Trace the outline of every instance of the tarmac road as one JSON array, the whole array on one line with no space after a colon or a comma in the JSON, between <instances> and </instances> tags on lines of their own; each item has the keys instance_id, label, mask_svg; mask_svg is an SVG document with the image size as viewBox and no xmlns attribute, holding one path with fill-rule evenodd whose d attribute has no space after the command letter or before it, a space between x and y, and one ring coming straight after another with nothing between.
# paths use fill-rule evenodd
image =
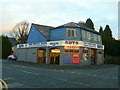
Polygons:
<instances>
[{"instance_id":1,"label":"tarmac road","mask_svg":"<svg viewBox=\"0 0 120 90\"><path fill-rule=\"evenodd\" d=\"M90 66L70 66L72 65L63 66L53 65L39 64L24 62L12 61L4 60L0 60L0 66L2 69L2 79L7 83L9 88L118 88L118 66L116 65L108 65Z\"/></svg>"}]
</instances>

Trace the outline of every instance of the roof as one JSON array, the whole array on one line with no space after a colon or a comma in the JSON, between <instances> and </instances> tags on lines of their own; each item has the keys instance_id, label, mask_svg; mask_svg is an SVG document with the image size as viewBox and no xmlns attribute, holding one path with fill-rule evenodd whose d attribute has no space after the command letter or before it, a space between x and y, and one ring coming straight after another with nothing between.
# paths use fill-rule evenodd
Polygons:
<instances>
[{"instance_id":1,"label":"roof","mask_svg":"<svg viewBox=\"0 0 120 90\"><path fill-rule=\"evenodd\" d=\"M16 46L17 42L15 38L11 38L9 37L8 39L12 45L12 46Z\"/></svg>"},{"instance_id":2,"label":"roof","mask_svg":"<svg viewBox=\"0 0 120 90\"><path fill-rule=\"evenodd\" d=\"M32 26L33 24L35 28L48 40L50 40L50 29L51 29L55 28L51 26L41 25L32 23Z\"/></svg>"},{"instance_id":3,"label":"roof","mask_svg":"<svg viewBox=\"0 0 120 90\"><path fill-rule=\"evenodd\" d=\"M57 27L55 28L66 27L73 27L85 29L85 30L90 31L95 33L100 34L100 33L91 28L85 26L85 25L78 23L72 22L68 22L70 23L67 23L63 25Z\"/></svg>"}]
</instances>

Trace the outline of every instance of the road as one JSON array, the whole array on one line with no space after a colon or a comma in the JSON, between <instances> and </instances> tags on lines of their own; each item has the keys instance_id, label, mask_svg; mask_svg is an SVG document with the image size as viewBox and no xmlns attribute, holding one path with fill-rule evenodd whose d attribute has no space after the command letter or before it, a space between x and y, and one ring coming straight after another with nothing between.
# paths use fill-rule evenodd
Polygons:
<instances>
[{"instance_id":1,"label":"road","mask_svg":"<svg viewBox=\"0 0 120 90\"><path fill-rule=\"evenodd\" d=\"M7 83L9 88L118 88L118 66L116 65L108 65L90 66L71 66L69 65L65 66L51 65L39 64L24 62L12 61L4 60L0 60L0 65L2 68L2 79Z\"/></svg>"}]
</instances>

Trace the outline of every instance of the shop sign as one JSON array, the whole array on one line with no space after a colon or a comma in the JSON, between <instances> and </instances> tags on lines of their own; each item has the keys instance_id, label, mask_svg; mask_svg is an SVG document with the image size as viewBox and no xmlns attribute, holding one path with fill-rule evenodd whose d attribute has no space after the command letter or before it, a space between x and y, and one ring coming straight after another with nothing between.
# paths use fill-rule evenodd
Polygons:
<instances>
[{"instance_id":1,"label":"shop sign","mask_svg":"<svg viewBox=\"0 0 120 90\"><path fill-rule=\"evenodd\" d=\"M80 49L80 47L78 46L65 46L64 49Z\"/></svg>"},{"instance_id":2,"label":"shop sign","mask_svg":"<svg viewBox=\"0 0 120 90\"><path fill-rule=\"evenodd\" d=\"M96 44L95 43L85 42L84 43L84 47L95 48L96 48Z\"/></svg>"},{"instance_id":3,"label":"shop sign","mask_svg":"<svg viewBox=\"0 0 120 90\"><path fill-rule=\"evenodd\" d=\"M37 47L42 47L46 46L46 42L42 42L40 43L36 43L24 44L19 44L18 43L17 48L24 48Z\"/></svg>"},{"instance_id":4,"label":"shop sign","mask_svg":"<svg viewBox=\"0 0 120 90\"><path fill-rule=\"evenodd\" d=\"M97 44L97 49L104 49L104 45Z\"/></svg>"},{"instance_id":5,"label":"shop sign","mask_svg":"<svg viewBox=\"0 0 120 90\"><path fill-rule=\"evenodd\" d=\"M62 46L62 41L53 41L51 42L47 42L47 46Z\"/></svg>"},{"instance_id":6,"label":"shop sign","mask_svg":"<svg viewBox=\"0 0 120 90\"><path fill-rule=\"evenodd\" d=\"M62 45L65 46L72 46L70 45L77 46L83 46L83 42L81 41L77 41L69 40L65 40L67 41L62 41Z\"/></svg>"},{"instance_id":7,"label":"shop sign","mask_svg":"<svg viewBox=\"0 0 120 90\"><path fill-rule=\"evenodd\" d=\"M28 47L28 44L19 44L18 43L17 48L24 48Z\"/></svg>"},{"instance_id":8,"label":"shop sign","mask_svg":"<svg viewBox=\"0 0 120 90\"><path fill-rule=\"evenodd\" d=\"M42 42L38 43L33 43L29 44L28 48L29 47L42 47L46 46L46 42Z\"/></svg>"},{"instance_id":9,"label":"shop sign","mask_svg":"<svg viewBox=\"0 0 120 90\"><path fill-rule=\"evenodd\" d=\"M80 54L72 54L72 63L80 63Z\"/></svg>"}]
</instances>

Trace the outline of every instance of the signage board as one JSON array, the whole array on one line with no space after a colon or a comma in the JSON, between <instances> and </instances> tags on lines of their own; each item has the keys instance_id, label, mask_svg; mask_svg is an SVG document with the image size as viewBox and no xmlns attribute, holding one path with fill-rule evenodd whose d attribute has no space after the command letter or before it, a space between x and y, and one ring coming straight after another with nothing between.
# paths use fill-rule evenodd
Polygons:
<instances>
[{"instance_id":1,"label":"signage board","mask_svg":"<svg viewBox=\"0 0 120 90\"><path fill-rule=\"evenodd\" d=\"M83 46L84 42L83 44L83 41L79 41L71 40L65 40L67 41L62 41L62 46Z\"/></svg>"},{"instance_id":2,"label":"signage board","mask_svg":"<svg viewBox=\"0 0 120 90\"><path fill-rule=\"evenodd\" d=\"M98 44L96 45L97 49L104 49L104 45Z\"/></svg>"},{"instance_id":3,"label":"signage board","mask_svg":"<svg viewBox=\"0 0 120 90\"><path fill-rule=\"evenodd\" d=\"M46 42L40 42L38 43L33 43L29 44L29 47L43 47L47 46Z\"/></svg>"},{"instance_id":4,"label":"signage board","mask_svg":"<svg viewBox=\"0 0 120 90\"><path fill-rule=\"evenodd\" d=\"M65 46L64 49L80 49L80 47L78 46Z\"/></svg>"},{"instance_id":5,"label":"signage board","mask_svg":"<svg viewBox=\"0 0 120 90\"><path fill-rule=\"evenodd\" d=\"M24 48L37 47L43 47L47 45L46 42L38 42L40 43L36 43L24 44L19 44L18 43L17 48Z\"/></svg>"},{"instance_id":6,"label":"signage board","mask_svg":"<svg viewBox=\"0 0 120 90\"><path fill-rule=\"evenodd\" d=\"M96 44L95 43L85 42L84 43L84 47L92 48L96 48Z\"/></svg>"},{"instance_id":7,"label":"signage board","mask_svg":"<svg viewBox=\"0 0 120 90\"><path fill-rule=\"evenodd\" d=\"M19 44L18 43L17 48L26 48L30 45L26 44Z\"/></svg>"},{"instance_id":8,"label":"signage board","mask_svg":"<svg viewBox=\"0 0 120 90\"><path fill-rule=\"evenodd\" d=\"M80 63L80 54L72 54L72 63Z\"/></svg>"},{"instance_id":9,"label":"signage board","mask_svg":"<svg viewBox=\"0 0 120 90\"><path fill-rule=\"evenodd\" d=\"M51 42L47 42L47 46L62 46L62 41L49 41Z\"/></svg>"}]
</instances>

